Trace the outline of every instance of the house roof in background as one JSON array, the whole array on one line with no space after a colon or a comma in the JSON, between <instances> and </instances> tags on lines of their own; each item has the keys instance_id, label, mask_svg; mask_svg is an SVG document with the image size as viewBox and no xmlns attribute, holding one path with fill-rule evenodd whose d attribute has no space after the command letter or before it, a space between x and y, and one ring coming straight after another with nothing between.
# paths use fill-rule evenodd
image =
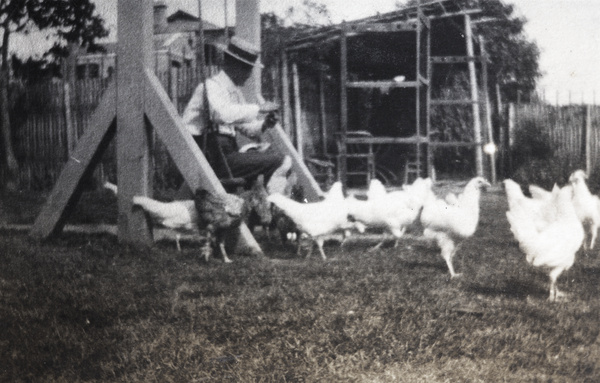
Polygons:
<instances>
[{"instance_id":1,"label":"house roof in background","mask_svg":"<svg viewBox=\"0 0 600 383\"><path fill-rule=\"evenodd\" d=\"M166 18L167 22L171 23L179 21L185 21L198 22L200 18L182 10L178 10ZM225 28L219 27L212 23L206 20L203 20L203 30L221 30Z\"/></svg>"}]
</instances>

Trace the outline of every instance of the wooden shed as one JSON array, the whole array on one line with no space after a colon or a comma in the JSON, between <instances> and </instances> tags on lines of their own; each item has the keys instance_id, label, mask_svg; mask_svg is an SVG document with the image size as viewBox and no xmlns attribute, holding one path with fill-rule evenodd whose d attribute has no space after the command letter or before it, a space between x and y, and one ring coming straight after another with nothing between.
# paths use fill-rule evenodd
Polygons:
<instances>
[{"instance_id":1,"label":"wooden shed","mask_svg":"<svg viewBox=\"0 0 600 383\"><path fill-rule=\"evenodd\" d=\"M435 0L385 14L308 31L287 43L284 55L282 73L282 101L284 105L284 122L299 151L306 159L315 158L331 161L336 166L338 177L348 186L362 186L375 177L389 184L403 184L418 176L457 176L487 175L494 160L484 159L483 146L492 141L491 124L486 116L487 82L485 49L473 28L481 14L477 1Z\"/></svg>"}]
</instances>

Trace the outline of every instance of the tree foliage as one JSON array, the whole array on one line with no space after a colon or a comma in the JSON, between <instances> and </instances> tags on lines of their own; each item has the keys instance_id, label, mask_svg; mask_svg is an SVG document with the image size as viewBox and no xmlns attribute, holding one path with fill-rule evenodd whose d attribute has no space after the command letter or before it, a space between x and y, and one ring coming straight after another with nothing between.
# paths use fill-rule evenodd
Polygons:
<instances>
[{"instance_id":1,"label":"tree foliage","mask_svg":"<svg viewBox=\"0 0 600 383\"><path fill-rule=\"evenodd\" d=\"M514 5L504 3L498 0L484 0L481 5L484 17L489 17L490 21L478 25L478 32L485 38L487 51L491 59L488 68L490 74L497 84L504 85L509 85L504 87L505 95L509 97L510 83L516 82L523 95L528 98L535 89L537 81L541 75L539 64L540 51L535 42L528 40L524 32L524 26L528 20L514 15Z\"/></svg>"},{"instance_id":2,"label":"tree foliage","mask_svg":"<svg viewBox=\"0 0 600 383\"><path fill-rule=\"evenodd\" d=\"M326 5L320 3L312 0L303 0L300 6L293 7L289 7L283 18L273 13L264 13L261 15L262 41L262 53L261 57L266 66L272 65L278 58L280 53L285 46L286 42L294 38L297 34L319 26L328 25L332 25L331 15Z\"/></svg>"},{"instance_id":3,"label":"tree foliage","mask_svg":"<svg viewBox=\"0 0 600 383\"><path fill-rule=\"evenodd\" d=\"M535 89L537 81L541 75L539 64L540 51L535 42L529 40L523 31L528 20L515 14L515 6L504 1L498 0L455 0L458 5L466 9L477 6L481 9L481 13L475 17L480 21L475 24L474 34L483 37L489 58L488 71L490 78L490 86L500 85L505 97L511 99L516 97L515 88L519 90L524 98L528 99ZM406 4L398 7L413 6L417 5L417 0L408 0ZM428 1L421 0L421 4L426 4Z\"/></svg>"}]
</instances>

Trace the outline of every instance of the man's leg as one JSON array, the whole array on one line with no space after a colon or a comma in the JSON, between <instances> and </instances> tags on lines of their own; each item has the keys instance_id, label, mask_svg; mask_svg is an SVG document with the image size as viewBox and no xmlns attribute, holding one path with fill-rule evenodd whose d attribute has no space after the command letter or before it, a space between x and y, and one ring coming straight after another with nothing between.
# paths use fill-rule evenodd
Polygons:
<instances>
[{"instance_id":1,"label":"man's leg","mask_svg":"<svg viewBox=\"0 0 600 383\"><path fill-rule=\"evenodd\" d=\"M227 155L227 161L234 177L254 178L263 173L265 179L266 184L275 171L283 164L284 156L271 149L269 149L264 152L254 152L252 151L244 153L234 152Z\"/></svg>"}]
</instances>

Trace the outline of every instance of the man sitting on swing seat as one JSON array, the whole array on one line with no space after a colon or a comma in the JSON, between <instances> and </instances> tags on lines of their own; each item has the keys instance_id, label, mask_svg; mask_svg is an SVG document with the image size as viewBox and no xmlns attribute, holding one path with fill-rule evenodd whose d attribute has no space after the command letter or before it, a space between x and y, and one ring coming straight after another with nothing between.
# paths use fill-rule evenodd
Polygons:
<instances>
[{"instance_id":1,"label":"man sitting on swing seat","mask_svg":"<svg viewBox=\"0 0 600 383\"><path fill-rule=\"evenodd\" d=\"M224 53L222 69L216 74L197 86L183 114L184 123L200 147L203 148L203 134L207 134L206 121L210 121L212 131L217 141L207 141L208 146L219 145L229 169L214 165L217 176L221 178L229 176L251 180L262 174L266 184L279 167L285 173L291 163L291 158L278 153L267 142L248 145L251 149L239 148L236 136L238 132L247 137L260 141L260 134L273 127L278 121L276 114L279 108L277 104L270 102L255 104L246 102L240 88L251 77L254 67L261 65L258 59L259 50L251 44L235 36L230 39L229 44L213 44ZM216 150L213 146L206 150ZM208 103L208 108L205 107L205 99Z\"/></svg>"}]
</instances>

